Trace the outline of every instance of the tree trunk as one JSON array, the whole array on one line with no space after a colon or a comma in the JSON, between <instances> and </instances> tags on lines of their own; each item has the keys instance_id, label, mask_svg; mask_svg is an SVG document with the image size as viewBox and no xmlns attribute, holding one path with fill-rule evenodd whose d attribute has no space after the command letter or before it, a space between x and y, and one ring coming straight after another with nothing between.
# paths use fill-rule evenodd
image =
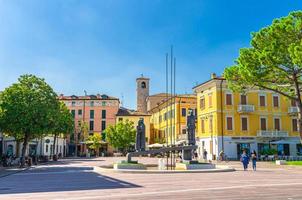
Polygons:
<instances>
[{"instance_id":1,"label":"tree trunk","mask_svg":"<svg viewBox=\"0 0 302 200\"><path fill-rule=\"evenodd\" d=\"M298 125L300 138L300 142L302 143L302 104L300 104L299 107L298 121Z\"/></svg>"},{"instance_id":2,"label":"tree trunk","mask_svg":"<svg viewBox=\"0 0 302 200\"><path fill-rule=\"evenodd\" d=\"M20 142L18 139L16 142L16 157L20 157Z\"/></svg>"},{"instance_id":3,"label":"tree trunk","mask_svg":"<svg viewBox=\"0 0 302 200\"><path fill-rule=\"evenodd\" d=\"M23 145L21 153L21 167L24 167L25 163L25 155L28 143L29 137L28 135L30 134L25 133L24 142L23 140Z\"/></svg>"},{"instance_id":4,"label":"tree trunk","mask_svg":"<svg viewBox=\"0 0 302 200\"><path fill-rule=\"evenodd\" d=\"M52 155L53 153L53 160L56 161L57 159L56 146L57 134L54 134L54 135L53 149L51 150L53 150Z\"/></svg>"}]
</instances>

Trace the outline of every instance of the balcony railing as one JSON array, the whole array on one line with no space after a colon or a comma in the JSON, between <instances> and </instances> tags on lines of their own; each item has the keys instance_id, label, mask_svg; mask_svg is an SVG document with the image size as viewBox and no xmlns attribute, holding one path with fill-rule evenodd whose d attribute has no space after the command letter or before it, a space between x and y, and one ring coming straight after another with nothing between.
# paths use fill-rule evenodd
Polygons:
<instances>
[{"instance_id":1,"label":"balcony railing","mask_svg":"<svg viewBox=\"0 0 302 200\"><path fill-rule=\"evenodd\" d=\"M178 136L178 140L186 140L187 138L187 134L179 134Z\"/></svg>"},{"instance_id":2,"label":"balcony railing","mask_svg":"<svg viewBox=\"0 0 302 200\"><path fill-rule=\"evenodd\" d=\"M299 108L295 106L293 107L289 107L288 109L288 113L291 114L297 114L299 112Z\"/></svg>"},{"instance_id":3,"label":"balcony railing","mask_svg":"<svg viewBox=\"0 0 302 200\"><path fill-rule=\"evenodd\" d=\"M237 111L241 113L255 112L254 111L254 105L244 105L240 104L242 105L238 105L238 107Z\"/></svg>"},{"instance_id":4,"label":"balcony railing","mask_svg":"<svg viewBox=\"0 0 302 200\"><path fill-rule=\"evenodd\" d=\"M288 137L288 132L286 131L270 130L259 130L257 134L257 136L262 137Z\"/></svg>"}]
</instances>

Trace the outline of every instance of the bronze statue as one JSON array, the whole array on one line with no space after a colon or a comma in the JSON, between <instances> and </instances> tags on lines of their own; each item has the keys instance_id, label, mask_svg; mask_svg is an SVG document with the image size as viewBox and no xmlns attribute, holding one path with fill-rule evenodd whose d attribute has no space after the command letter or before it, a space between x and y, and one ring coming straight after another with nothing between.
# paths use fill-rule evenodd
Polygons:
<instances>
[{"instance_id":1,"label":"bronze statue","mask_svg":"<svg viewBox=\"0 0 302 200\"><path fill-rule=\"evenodd\" d=\"M191 114L187 116L187 133L188 145L195 145L196 143L195 136L195 132L196 124L195 126L196 118L192 111Z\"/></svg>"},{"instance_id":2,"label":"bronze statue","mask_svg":"<svg viewBox=\"0 0 302 200\"><path fill-rule=\"evenodd\" d=\"M136 137L136 143L135 147L136 151L145 151L145 129L144 120L142 119L141 118L138 122Z\"/></svg>"}]
</instances>

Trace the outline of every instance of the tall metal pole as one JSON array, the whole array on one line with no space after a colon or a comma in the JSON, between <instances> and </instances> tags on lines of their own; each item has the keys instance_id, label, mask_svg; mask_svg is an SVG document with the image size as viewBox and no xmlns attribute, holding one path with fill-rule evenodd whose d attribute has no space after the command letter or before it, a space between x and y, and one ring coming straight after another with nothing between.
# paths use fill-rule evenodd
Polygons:
<instances>
[{"instance_id":1,"label":"tall metal pole","mask_svg":"<svg viewBox=\"0 0 302 200\"><path fill-rule=\"evenodd\" d=\"M176 118L175 120L176 114L176 58L174 58L174 66L173 73L174 71L174 76L173 80L174 80L173 86L174 88L173 87L174 92L173 90L174 94L174 100L173 104L174 110L173 108L174 112L173 117L174 131L173 136L174 134L174 140L173 142L175 147L176 139ZM174 153L174 167L176 162L175 152Z\"/></svg>"},{"instance_id":2,"label":"tall metal pole","mask_svg":"<svg viewBox=\"0 0 302 200\"><path fill-rule=\"evenodd\" d=\"M172 115L172 111L173 95L173 45L171 45L171 68L170 73L171 73L170 77L171 75L170 91L171 95L170 102L170 113L169 111L170 117L169 115L170 121L170 132L171 146L173 146L173 132ZM172 168L173 162L173 153L171 150L171 171L173 167Z\"/></svg>"},{"instance_id":3,"label":"tall metal pole","mask_svg":"<svg viewBox=\"0 0 302 200\"><path fill-rule=\"evenodd\" d=\"M167 112L168 106L168 53L166 53L166 111L164 112ZM169 128L168 130L168 119L166 119L165 137L166 139L166 145L168 148L168 134L169 136L168 132ZM169 153L166 154L167 158L166 166L167 170L168 170L169 154Z\"/></svg>"}]
</instances>

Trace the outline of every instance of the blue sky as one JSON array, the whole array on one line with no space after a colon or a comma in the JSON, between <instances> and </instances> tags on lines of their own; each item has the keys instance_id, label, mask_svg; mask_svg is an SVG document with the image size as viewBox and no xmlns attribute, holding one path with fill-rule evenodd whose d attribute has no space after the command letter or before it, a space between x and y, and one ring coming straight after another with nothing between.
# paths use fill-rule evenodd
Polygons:
<instances>
[{"instance_id":1,"label":"blue sky","mask_svg":"<svg viewBox=\"0 0 302 200\"><path fill-rule=\"evenodd\" d=\"M89 94L98 93L105 93L109 95L119 97L124 96L124 106L135 108L136 91L135 78L143 74L151 79L151 94L165 91L165 54L168 50L173 43L177 60L177 93L191 93L193 86L209 79L211 72L221 74L226 66L231 65L238 55L239 48L249 46L250 33L270 24L274 18L285 16L291 11L302 9L302 0L248 0L244 1L236 0L144 0L71 0L0 0L0 91L14 82L21 74L30 73L44 78L54 88L57 93L83 95L85 89Z\"/></svg>"}]
</instances>

